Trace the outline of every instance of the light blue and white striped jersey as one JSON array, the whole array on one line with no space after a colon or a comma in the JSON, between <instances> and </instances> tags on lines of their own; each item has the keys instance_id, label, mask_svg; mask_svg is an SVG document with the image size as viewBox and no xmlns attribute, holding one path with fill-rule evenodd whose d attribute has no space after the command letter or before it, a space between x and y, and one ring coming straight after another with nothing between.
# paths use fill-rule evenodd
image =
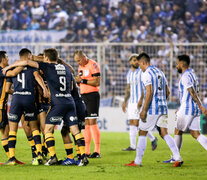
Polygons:
<instances>
[{"instance_id":1,"label":"light blue and white striped jersey","mask_svg":"<svg viewBox=\"0 0 207 180\"><path fill-rule=\"evenodd\" d=\"M146 86L152 84L152 89L153 93L151 101L149 107L148 114L153 115L157 115L168 114L168 110L166 96L166 89L167 81L164 74L161 70L156 67L152 66L148 66L150 67L147 67L146 71L142 73L142 75L141 79L144 86L144 98L145 100L146 92Z\"/></svg>"},{"instance_id":2,"label":"light blue and white striped jersey","mask_svg":"<svg viewBox=\"0 0 207 180\"><path fill-rule=\"evenodd\" d=\"M129 70L127 74L127 84L131 85L130 86L130 97L129 102L132 103L138 103L139 100L141 96L142 90L141 75L142 71L139 67L134 71L134 73L132 69Z\"/></svg>"},{"instance_id":3,"label":"light blue and white striped jersey","mask_svg":"<svg viewBox=\"0 0 207 180\"><path fill-rule=\"evenodd\" d=\"M181 108L184 112L185 110L185 115L199 115L200 113L200 111L198 107L197 103L195 103L192 97L187 89L191 87L193 87L196 92L199 93L199 84L198 79L193 69L187 69L186 71L182 73L181 78L179 82L179 87L180 105L181 103L180 110Z\"/></svg>"}]
</instances>

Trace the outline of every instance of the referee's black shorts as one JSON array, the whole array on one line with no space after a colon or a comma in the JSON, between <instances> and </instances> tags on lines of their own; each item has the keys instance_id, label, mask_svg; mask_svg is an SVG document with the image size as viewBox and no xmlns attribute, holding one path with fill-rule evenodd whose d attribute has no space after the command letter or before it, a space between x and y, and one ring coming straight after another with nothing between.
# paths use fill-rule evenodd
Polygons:
<instances>
[{"instance_id":1,"label":"referee's black shorts","mask_svg":"<svg viewBox=\"0 0 207 180\"><path fill-rule=\"evenodd\" d=\"M91 93L81 94L83 100L86 106L87 113L86 115L86 119L93 119L98 118L99 114L99 110L100 98L99 92L93 92Z\"/></svg>"}]
</instances>

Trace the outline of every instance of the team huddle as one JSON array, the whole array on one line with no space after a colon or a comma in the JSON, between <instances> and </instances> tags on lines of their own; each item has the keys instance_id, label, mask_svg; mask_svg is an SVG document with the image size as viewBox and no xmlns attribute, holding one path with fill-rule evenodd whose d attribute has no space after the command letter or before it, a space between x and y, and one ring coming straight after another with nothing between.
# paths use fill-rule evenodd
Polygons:
<instances>
[{"instance_id":1,"label":"team huddle","mask_svg":"<svg viewBox=\"0 0 207 180\"><path fill-rule=\"evenodd\" d=\"M71 66L60 59L56 50L52 48L44 50L44 53L34 57L29 49L24 48L19 51L20 60L8 66L8 57L5 51L0 51L0 89L1 93L0 104L0 123L1 139L2 145L8 157L8 161L3 165L25 164L16 159L15 151L17 131L20 120L31 147L33 160L31 165L38 165L42 164L49 165L73 165L84 166L89 163L88 158L100 158L100 132L97 125L97 121L100 97L98 91L98 87L100 84L100 69L96 62L87 58L83 52L79 50L74 53L74 59L82 68L79 69L79 76L73 77L74 70ZM142 159L147 143L147 135L152 143L152 150L155 150L157 146L157 138L150 132L156 127L160 135L164 140L170 149L173 155L171 159L163 162L166 163L174 163L174 167L178 167L183 164L183 160L180 155L180 151L182 144L182 133L189 129L192 136L207 150L207 139L204 135L200 134L200 111L207 117L207 111L202 104L198 96L198 79L193 70L189 68L190 62L189 56L185 55L178 56L176 67L178 72L182 74L179 82L180 106L176 113L176 119L175 136L174 140L167 132L168 120L168 114L167 99L170 93L167 81L163 72L156 67L150 65L150 57L145 53L132 55L129 60L131 68L127 76L127 85L125 97L122 108L125 113L128 99L128 111L130 123L130 146L123 151L136 150L136 156L135 160L125 166L142 166ZM63 122L61 133L67 157L64 161L58 161L55 150L55 139L53 134L55 126L60 124ZM95 149L92 155L90 153L91 130L93 134ZM8 94L12 94L11 106L7 117L7 106ZM76 161L73 154L73 141L70 136L70 132L72 134L76 149L78 160ZM139 126L139 136L136 148L136 137L138 132L137 127ZM81 129L85 129L85 137L81 134ZM79 89L76 83L80 84L81 96L79 93ZM94 71L88 71L89 66ZM41 141L41 132L44 138ZM46 158L49 152L49 159Z\"/></svg>"},{"instance_id":2,"label":"team huddle","mask_svg":"<svg viewBox=\"0 0 207 180\"><path fill-rule=\"evenodd\" d=\"M73 69L58 58L58 52L54 49L45 49L44 52L43 57L37 57L33 56L30 50L24 48L19 51L20 60L8 66L8 57L5 51L0 51L1 63L1 104L1 119L0 127L2 135L2 144L8 156L9 160L3 164L7 165L24 164L23 162L19 161L15 158L15 153L16 137L19 121L21 121L31 147L33 156L32 165L38 165L42 164L49 165L59 164L66 165L74 165L83 166L89 163L85 153L85 140L80 130L84 127L86 108L79 94L76 82L71 72ZM61 132L63 139L67 157L64 161L58 161L55 150L55 140L53 135L55 125L59 125L63 121L64 123ZM73 156L73 142L70 137L69 132L73 135L76 146L78 159L76 162ZM7 120L7 98L8 94L12 94L11 104ZM41 143L40 131L43 135L43 143ZM46 158L47 152L49 152L49 159ZM39 62L32 61L32 57L37 60ZM13 91L11 88L13 83ZM37 122L37 114L39 118Z\"/></svg>"}]
</instances>

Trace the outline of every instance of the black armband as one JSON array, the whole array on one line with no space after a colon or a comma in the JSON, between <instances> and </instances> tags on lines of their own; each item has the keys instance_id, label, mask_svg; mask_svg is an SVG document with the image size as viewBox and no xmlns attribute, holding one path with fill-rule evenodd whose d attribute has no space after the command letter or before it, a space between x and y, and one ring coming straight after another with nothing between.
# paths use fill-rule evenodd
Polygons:
<instances>
[{"instance_id":1,"label":"black armband","mask_svg":"<svg viewBox=\"0 0 207 180\"><path fill-rule=\"evenodd\" d=\"M92 77L95 77L93 76L97 77L101 76L101 74L99 73L94 73L96 74L92 74Z\"/></svg>"},{"instance_id":2,"label":"black armband","mask_svg":"<svg viewBox=\"0 0 207 180\"><path fill-rule=\"evenodd\" d=\"M81 83L86 84L87 84L87 81L89 80L83 79L82 78Z\"/></svg>"}]
</instances>

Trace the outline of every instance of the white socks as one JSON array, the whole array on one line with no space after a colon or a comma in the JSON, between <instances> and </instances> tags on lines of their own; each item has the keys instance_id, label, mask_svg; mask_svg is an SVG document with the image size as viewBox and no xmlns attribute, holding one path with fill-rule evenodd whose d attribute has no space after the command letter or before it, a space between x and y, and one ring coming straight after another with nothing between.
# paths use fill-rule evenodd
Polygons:
<instances>
[{"instance_id":1,"label":"white socks","mask_svg":"<svg viewBox=\"0 0 207 180\"><path fill-rule=\"evenodd\" d=\"M147 137L145 136L139 136L139 139L138 140L136 153L135 164L141 165L143 154L144 156L144 151L145 151L147 144Z\"/></svg>"},{"instance_id":2,"label":"white socks","mask_svg":"<svg viewBox=\"0 0 207 180\"><path fill-rule=\"evenodd\" d=\"M179 150L179 152L182 146L182 135L175 135L174 138L176 144Z\"/></svg>"},{"instance_id":3,"label":"white socks","mask_svg":"<svg viewBox=\"0 0 207 180\"><path fill-rule=\"evenodd\" d=\"M147 135L149 138L151 142L155 140L155 138L151 131L148 131Z\"/></svg>"},{"instance_id":4,"label":"white socks","mask_svg":"<svg viewBox=\"0 0 207 180\"><path fill-rule=\"evenodd\" d=\"M205 135L200 134L197 139L197 140L205 149L206 151L207 149L207 137L203 136Z\"/></svg>"},{"instance_id":5,"label":"white socks","mask_svg":"<svg viewBox=\"0 0 207 180\"><path fill-rule=\"evenodd\" d=\"M176 160L180 160L181 159L179 151L177 145L175 143L174 139L168 134L163 137L163 138L166 142L168 146L173 154L173 158Z\"/></svg>"},{"instance_id":6,"label":"white socks","mask_svg":"<svg viewBox=\"0 0 207 180\"><path fill-rule=\"evenodd\" d=\"M130 137L130 147L134 149L136 148L136 142L138 130L138 127L133 125L130 125L130 129L129 133Z\"/></svg>"}]
</instances>

